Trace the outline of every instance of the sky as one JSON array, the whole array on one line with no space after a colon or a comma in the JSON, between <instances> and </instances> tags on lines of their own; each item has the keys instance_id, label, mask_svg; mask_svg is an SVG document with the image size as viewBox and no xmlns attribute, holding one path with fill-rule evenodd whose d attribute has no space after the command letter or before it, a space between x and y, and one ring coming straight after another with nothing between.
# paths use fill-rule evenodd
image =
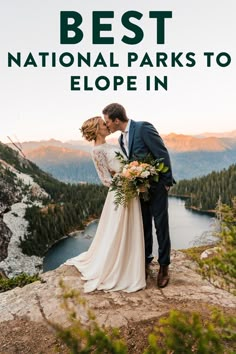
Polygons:
<instances>
[{"instance_id":1,"label":"sky","mask_svg":"<svg viewBox=\"0 0 236 354\"><path fill-rule=\"evenodd\" d=\"M7 142L9 136L14 140L25 141L55 138L63 141L81 139L79 129L85 120L96 115L101 115L104 107L111 102L121 103L126 109L128 117L137 121L146 120L154 124L160 134L167 134L172 132L184 134L198 134L204 132L223 132L236 130L235 80L236 76L236 48L235 43L236 23L235 19L236 7L235 0L162 0L111 1L51 0L45 1L33 0L0 0L0 120L0 141ZM78 44L60 44L60 11L74 11L80 14L83 20L80 28L83 32L83 38ZM54 52L57 58L63 53L68 52L76 57L78 52L84 55L91 53L91 67L85 65L78 67L76 61L71 67L62 67L58 62L55 68L47 61L47 67L42 67L39 52L48 52L50 60ZM92 44L92 11L114 11L114 18L102 19L101 24L107 23L111 25L111 31L101 31L101 37L114 37L114 44ZM142 41L135 45L128 45L121 41L124 35L132 38L133 33L123 26L121 22L122 15L131 10L142 13L141 20L130 20L142 29L144 35ZM157 44L157 20L149 18L149 11L172 11L172 18L165 20L165 44ZM168 90L163 89L147 91L145 85L146 76L157 77L162 80L166 75L168 83ZM96 89L94 82L99 76L106 76L111 84L110 88L103 91ZM217 64L216 58L219 53L229 53L232 62L223 68ZM17 52L21 52L21 68L14 64L8 68L8 52L16 57ZM157 67L155 61L156 53L167 53L167 67ZM71 76L81 76L81 90L71 91L70 84ZM128 91L125 83L128 76L136 76L136 91ZM180 60L184 67L171 66L171 55L183 52ZM124 77L124 84L115 92L112 86L114 76ZM195 53L196 66L188 68L186 56L190 52ZM129 68L127 62L128 52L137 52L137 60ZM38 67L23 66L31 51ZM107 66L92 67L99 53L103 56ZM145 53L150 57L153 66L140 66ZM118 67L109 67L109 53L113 53ZM92 91L85 91L82 82L87 75ZM204 52L213 52L211 67L207 67L207 61ZM223 64L226 58L223 54L220 59Z\"/></svg>"}]
</instances>

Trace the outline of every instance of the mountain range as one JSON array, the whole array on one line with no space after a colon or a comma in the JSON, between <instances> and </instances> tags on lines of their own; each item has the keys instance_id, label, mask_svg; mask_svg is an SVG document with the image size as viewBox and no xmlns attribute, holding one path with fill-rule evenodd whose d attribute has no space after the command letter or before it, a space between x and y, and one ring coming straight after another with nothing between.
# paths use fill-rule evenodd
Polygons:
<instances>
[{"instance_id":1,"label":"mountain range","mask_svg":"<svg viewBox=\"0 0 236 354\"><path fill-rule=\"evenodd\" d=\"M196 136L172 133L167 135L163 135L162 137L170 153L174 175L177 180L202 176L214 170L218 171L223 168L227 168L236 161L236 130L231 132L219 133L203 133ZM79 182L100 183L90 155L92 144L82 140L62 142L54 139L48 140L23 142L19 145L26 157L34 162L41 168L62 181L74 183ZM108 143L117 144L117 139L108 139ZM15 148L13 144L8 145Z\"/></svg>"},{"instance_id":2,"label":"mountain range","mask_svg":"<svg viewBox=\"0 0 236 354\"><path fill-rule=\"evenodd\" d=\"M196 136L201 137L212 137L212 136L221 138L226 137L231 138L229 137L234 138L236 137L236 130L232 130L234 131L226 132L216 133L208 132L202 133Z\"/></svg>"}]
</instances>

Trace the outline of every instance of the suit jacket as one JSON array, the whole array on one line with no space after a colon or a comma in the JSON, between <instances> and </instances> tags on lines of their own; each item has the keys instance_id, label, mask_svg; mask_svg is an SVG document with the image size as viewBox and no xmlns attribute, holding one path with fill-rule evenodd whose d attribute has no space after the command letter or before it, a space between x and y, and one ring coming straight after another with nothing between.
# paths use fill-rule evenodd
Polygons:
<instances>
[{"instance_id":1,"label":"suit jacket","mask_svg":"<svg viewBox=\"0 0 236 354\"><path fill-rule=\"evenodd\" d=\"M160 175L160 180L167 186L172 186L175 182L175 181L172 175L172 171L170 159L168 151L164 144L162 139L152 124L148 122L143 121L137 122L131 120L130 124L128 142L129 155L128 157L124 147L122 134L119 138L119 142L122 150L128 158L130 160L138 160L143 158L151 153L155 159L163 158L164 165L169 167L167 172Z\"/></svg>"}]
</instances>

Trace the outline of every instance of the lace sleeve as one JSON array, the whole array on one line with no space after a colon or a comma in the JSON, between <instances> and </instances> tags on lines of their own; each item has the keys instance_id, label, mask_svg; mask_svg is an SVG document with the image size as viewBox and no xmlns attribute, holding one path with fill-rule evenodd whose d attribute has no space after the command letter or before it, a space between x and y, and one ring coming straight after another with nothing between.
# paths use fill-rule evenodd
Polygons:
<instances>
[{"instance_id":1,"label":"lace sleeve","mask_svg":"<svg viewBox=\"0 0 236 354\"><path fill-rule=\"evenodd\" d=\"M103 185L110 187L111 182L112 178L109 170L108 167L106 156L104 152L104 151L95 150L92 152L92 156L97 172L99 177Z\"/></svg>"}]
</instances>

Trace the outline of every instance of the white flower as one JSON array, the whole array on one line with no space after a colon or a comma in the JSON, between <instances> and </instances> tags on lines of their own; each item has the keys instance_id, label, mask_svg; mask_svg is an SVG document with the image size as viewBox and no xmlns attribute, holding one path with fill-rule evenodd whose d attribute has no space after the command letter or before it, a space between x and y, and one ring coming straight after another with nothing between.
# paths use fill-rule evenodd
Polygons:
<instances>
[{"instance_id":1,"label":"white flower","mask_svg":"<svg viewBox=\"0 0 236 354\"><path fill-rule=\"evenodd\" d=\"M150 174L150 172L149 171L145 171L143 172L142 172L140 176L141 178L145 178L149 176Z\"/></svg>"},{"instance_id":2,"label":"white flower","mask_svg":"<svg viewBox=\"0 0 236 354\"><path fill-rule=\"evenodd\" d=\"M136 171L141 173L143 169L142 168L141 166L137 166L136 169Z\"/></svg>"},{"instance_id":3,"label":"white flower","mask_svg":"<svg viewBox=\"0 0 236 354\"><path fill-rule=\"evenodd\" d=\"M151 174L153 175L157 174L155 167L151 166L150 169L149 169Z\"/></svg>"}]
</instances>

